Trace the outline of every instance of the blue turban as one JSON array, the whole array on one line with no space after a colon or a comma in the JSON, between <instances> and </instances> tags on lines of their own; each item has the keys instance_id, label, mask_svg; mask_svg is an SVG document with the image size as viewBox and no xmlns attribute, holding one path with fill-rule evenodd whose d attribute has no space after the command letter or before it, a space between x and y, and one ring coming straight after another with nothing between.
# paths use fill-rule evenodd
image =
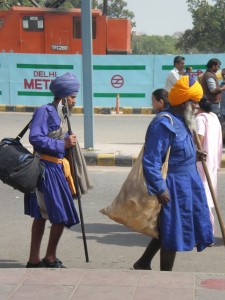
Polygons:
<instances>
[{"instance_id":1,"label":"blue turban","mask_svg":"<svg viewBox=\"0 0 225 300\"><path fill-rule=\"evenodd\" d=\"M75 94L79 93L80 83L78 79L73 73L68 72L63 75L58 77L56 77L56 79L52 81L49 87L50 91L52 92L55 97L59 97L62 98Z\"/></svg>"}]
</instances>

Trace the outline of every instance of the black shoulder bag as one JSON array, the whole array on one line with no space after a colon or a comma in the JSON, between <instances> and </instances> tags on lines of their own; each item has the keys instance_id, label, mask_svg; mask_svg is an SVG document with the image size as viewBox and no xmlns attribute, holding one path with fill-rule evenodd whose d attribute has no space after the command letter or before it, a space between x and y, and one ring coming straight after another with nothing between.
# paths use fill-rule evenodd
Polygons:
<instances>
[{"instance_id":1,"label":"black shoulder bag","mask_svg":"<svg viewBox=\"0 0 225 300\"><path fill-rule=\"evenodd\" d=\"M4 183L9 185L23 193L32 193L37 185L39 178L43 175L44 167L40 160L25 148L20 142L20 140L24 135L28 129L31 122L31 120L25 127L18 135L16 138L5 138L1 140L0 145L0 180Z\"/></svg>"}]
</instances>

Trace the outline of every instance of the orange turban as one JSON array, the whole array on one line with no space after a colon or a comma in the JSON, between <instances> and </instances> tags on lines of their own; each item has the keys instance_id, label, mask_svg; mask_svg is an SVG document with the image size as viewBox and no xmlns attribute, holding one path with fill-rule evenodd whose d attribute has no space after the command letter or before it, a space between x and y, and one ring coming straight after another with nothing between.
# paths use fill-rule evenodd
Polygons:
<instances>
[{"instance_id":1,"label":"orange turban","mask_svg":"<svg viewBox=\"0 0 225 300\"><path fill-rule=\"evenodd\" d=\"M192 77L186 76L182 76L173 86L169 92L168 98L170 106L174 106L179 105L189 100L192 100L198 102L200 101L203 95L203 91L202 87L198 81L194 81Z\"/></svg>"}]
</instances>

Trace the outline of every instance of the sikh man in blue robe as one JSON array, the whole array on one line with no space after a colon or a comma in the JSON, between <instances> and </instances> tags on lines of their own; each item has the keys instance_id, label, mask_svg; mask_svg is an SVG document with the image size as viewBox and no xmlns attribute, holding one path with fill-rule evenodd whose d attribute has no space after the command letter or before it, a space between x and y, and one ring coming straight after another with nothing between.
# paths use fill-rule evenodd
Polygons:
<instances>
[{"instance_id":1,"label":"sikh man in blue robe","mask_svg":"<svg viewBox=\"0 0 225 300\"><path fill-rule=\"evenodd\" d=\"M201 85L191 77L185 75L177 81L171 89L168 96L170 107L166 112L172 119L172 124L169 117L165 116L164 112L159 113L150 124L147 130L143 158L143 169L149 194L155 194L160 204L162 204L159 219L159 239L153 238L150 242L140 259L133 265L134 269L140 269L151 270L151 262L156 253L160 250L160 271L172 271L177 251L191 251L195 246L198 252L203 250L208 246L214 242L212 226L210 220L209 210L203 184L196 168L196 148L193 140L192 133L195 123L195 114L198 107L198 103L204 94ZM166 180L162 179L161 168L169 147L171 147L168 165L168 171Z\"/></svg>"},{"instance_id":2,"label":"sikh man in blue robe","mask_svg":"<svg viewBox=\"0 0 225 300\"><path fill-rule=\"evenodd\" d=\"M72 194L76 193L73 181L71 177L69 163L64 157L67 149L75 145L77 137L73 134L68 136L68 129L66 120L63 115L61 102L66 100L70 111L75 104L76 100L76 95L79 91L80 83L76 76L69 72L52 81L49 87L54 96L53 102L38 108L34 112L30 128L29 140L33 147L36 154L41 160L44 166L44 176L39 182L34 194L26 194L24 199L25 209L25 214L29 215L34 218L31 235L31 241L29 261L26 266L28 268L41 268L45 267L54 268L64 268L62 262L57 258L56 253L58 243L63 232L64 227L68 228L79 223L79 218L73 200ZM45 256L42 260L40 257L40 250L42 238L44 233L46 220L50 220L51 226L49 240Z\"/></svg>"}]
</instances>

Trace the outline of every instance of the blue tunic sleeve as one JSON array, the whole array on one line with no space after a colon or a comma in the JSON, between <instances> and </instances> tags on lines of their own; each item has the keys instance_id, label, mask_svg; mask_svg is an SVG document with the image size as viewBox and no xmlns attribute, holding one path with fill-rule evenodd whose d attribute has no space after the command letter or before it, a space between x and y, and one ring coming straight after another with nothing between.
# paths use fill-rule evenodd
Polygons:
<instances>
[{"instance_id":1,"label":"blue tunic sleeve","mask_svg":"<svg viewBox=\"0 0 225 300\"><path fill-rule=\"evenodd\" d=\"M156 120L152 121L149 126L146 134L145 145L143 157L143 170L146 181L147 188L150 195L157 194L161 193L166 190L166 183L161 174L161 168L165 158L168 149L171 144L174 137L175 131L171 122L168 117L156 117Z\"/></svg>"},{"instance_id":2,"label":"blue tunic sleeve","mask_svg":"<svg viewBox=\"0 0 225 300\"><path fill-rule=\"evenodd\" d=\"M35 150L57 156L63 156L65 152L65 144L64 139L55 139L48 137L49 131L57 130L60 125L60 119L57 112L54 107L49 106L48 104L37 109L34 114L30 128L30 132L29 139L30 142L33 146Z\"/></svg>"}]
</instances>

